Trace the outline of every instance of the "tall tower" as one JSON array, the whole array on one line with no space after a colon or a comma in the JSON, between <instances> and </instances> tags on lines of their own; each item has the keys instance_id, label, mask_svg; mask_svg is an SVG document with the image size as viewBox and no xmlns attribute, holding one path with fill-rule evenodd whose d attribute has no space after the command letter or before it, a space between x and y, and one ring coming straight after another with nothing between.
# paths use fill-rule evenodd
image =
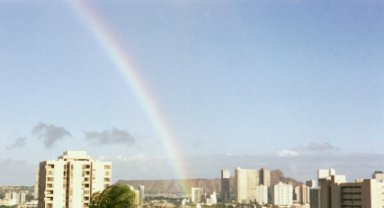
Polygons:
<instances>
[{"instance_id":1,"label":"tall tower","mask_svg":"<svg viewBox=\"0 0 384 208\"><path fill-rule=\"evenodd\" d=\"M110 162L102 162L91 159L84 151L67 151L61 156L59 156L57 160L48 160L40 163L39 170L38 207L41 208L54 208L58 207L69 208L77 208L81 207L85 208L89 207L91 197L94 193L103 191L107 187L111 185L111 176L112 166Z\"/></svg>"},{"instance_id":2,"label":"tall tower","mask_svg":"<svg viewBox=\"0 0 384 208\"><path fill-rule=\"evenodd\" d=\"M224 202L230 201L230 171L228 169L224 169L222 170L221 171L221 200Z\"/></svg>"},{"instance_id":3,"label":"tall tower","mask_svg":"<svg viewBox=\"0 0 384 208\"><path fill-rule=\"evenodd\" d=\"M271 184L271 180L270 171L264 168L261 168L259 171L259 181L260 185L264 185L269 187Z\"/></svg>"},{"instance_id":4,"label":"tall tower","mask_svg":"<svg viewBox=\"0 0 384 208\"><path fill-rule=\"evenodd\" d=\"M257 170L253 169L242 169L239 167L235 169L236 192L236 201L240 203L253 201L256 200L256 188L259 184L259 175Z\"/></svg>"}]
</instances>

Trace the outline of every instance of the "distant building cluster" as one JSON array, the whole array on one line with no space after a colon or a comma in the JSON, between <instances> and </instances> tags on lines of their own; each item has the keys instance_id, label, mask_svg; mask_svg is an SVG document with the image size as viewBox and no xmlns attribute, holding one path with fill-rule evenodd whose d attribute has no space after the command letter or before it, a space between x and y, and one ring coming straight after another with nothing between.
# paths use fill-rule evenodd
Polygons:
<instances>
[{"instance_id":1,"label":"distant building cluster","mask_svg":"<svg viewBox=\"0 0 384 208\"><path fill-rule=\"evenodd\" d=\"M11 192L6 192L4 198L2 199L0 199L0 206L10 206L8 207L15 206L21 206L26 204L26 200L27 192L25 191L9 191Z\"/></svg>"},{"instance_id":2,"label":"distant building cluster","mask_svg":"<svg viewBox=\"0 0 384 208\"><path fill-rule=\"evenodd\" d=\"M271 180L270 171L263 168L259 170L253 169L248 169L236 168L234 177L235 183L234 191L230 189L230 171L226 169L221 171L221 199L223 203L234 203L246 205L251 204L255 206L262 207L295 208L378 208L384 207L384 173L381 171L376 171L373 175L371 179L357 179L352 182L347 182L345 175L336 175L335 169L322 169L318 170L318 176L317 180L312 180L308 181L304 184L295 187L291 184L279 182L275 185L271 185Z\"/></svg>"},{"instance_id":3,"label":"distant building cluster","mask_svg":"<svg viewBox=\"0 0 384 208\"><path fill-rule=\"evenodd\" d=\"M170 197L174 202L164 201L164 193L158 196L152 194L155 200L144 203L145 195L145 186L128 186L135 194L135 204L141 207L192 207L215 206L220 203L218 206L265 207L282 208L384 208L384 174L381 170L374 172L371 179L357 179L348 183L345 175L337 175L335 169L318 169L316 180L309 180L305 184L295 185L271 179L271 171L265 168L258 169L245 169L238 167L234 169L234 176L231 176L231 171L227 169L221 170L220 187L219 194L212 190L208 193L204 187L191 187L190 194L186 197ZM20 208L88 208L90 204L92 195L103 190L111 185L112 163L94 160L83 151L66 151L56 160L48 160L40 163L36 174L34 191L30 188L6 187L0 187L1 195L0 206Z\"/></svg>"},{"instance_id":4,"label":"distant building cluster","mask_svg":"<svg viewBox=\"0 0 384 208\"><path fill-rule=\"evenodd\" d=\"M199 204L210 205L208 206L217 204L217 196L216 192L211 193L213 194L208 194L208 193L204 191L204 188L196 187L192 187L191 190L191 202L194 204Z\"/></svg>"}]
</instances>

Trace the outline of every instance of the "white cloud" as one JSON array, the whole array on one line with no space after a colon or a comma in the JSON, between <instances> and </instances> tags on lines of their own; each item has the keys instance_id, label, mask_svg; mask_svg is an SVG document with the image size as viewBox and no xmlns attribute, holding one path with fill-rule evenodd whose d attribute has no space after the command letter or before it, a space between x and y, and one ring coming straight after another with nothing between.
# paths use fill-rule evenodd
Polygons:
<instances>
[{"instance_id":1,"label":"white cloud","mask_svg":"<svg viewBox=\"0 0 384 208\"><path fill-rule=\"evenodd\" d=\"M296 151L291 149L283 149L281 150L280 150L276 152L279 157L294 157L299 155L300 154Z\"/></svg>"}]
</instances>

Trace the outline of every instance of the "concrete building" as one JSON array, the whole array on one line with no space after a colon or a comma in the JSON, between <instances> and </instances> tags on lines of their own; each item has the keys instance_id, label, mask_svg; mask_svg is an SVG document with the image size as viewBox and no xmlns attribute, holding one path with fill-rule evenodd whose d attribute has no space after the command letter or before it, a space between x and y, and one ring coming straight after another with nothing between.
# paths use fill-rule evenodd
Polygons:
<instances>
[{"instance_id":1,"label":"concrete building","mask_svg":"<svg viewBox=\"0 0 384 208\"><path fill-rule=\"evenodd\" d=\"M293 186L290 184L285 184L281 182L279 182L279 183L272 187L272 194L273 200L272 198L272 203L274 206L283 207L291 207L293 204Z\"/></svg>"},{"instance_id":2,"label":"concrete building","mask_svg":"<svg viewBox=\"0 0 384 208\"><path fill-rule=\"evenodd\" d=\"M309 204L310 202L310 189L309 187L305 185L303 185L295 187L295 195L296 203L304 205L305 204Z\"/></svg>"},{"instance_id":3,"label":"concrete building","mask_svg":"<svg viewBox=\"0 0 384 208\"><path fill-rule=\"evenodd\" d=\"M230 171L226 169L222 169L224 170L221 170L221 199L223 202L227 202L231 200L230 197Z\"/></svg>"},{"instance_id":4,"label":"concrete building","mask_svg":"<svg viewBox=\"0 0 384 208\"><path fill-rule=\"evenodd\" d=\"M259 183L260 185L264 185L269 187L271 184L271 180L270 171L264 168L261 168L259 171Z\"/></svg>"},{"instance_id":5,"label":"concrete building","mask_svg":"<svg viewBox=\"0 0 384 208\"><path fill-rule=\"evenodd\" d=\"M236 201L239 203L248 203L256 200L256 188L259 184L259 174L257 170L253 169L242 169L239 167L235 169L236 194Z\"/></svg>"},{"instance_id":6,"label":"concrete building","mask_svg":"<svg viewBox=\"0 0 384 208\"><path fill-rule=\"evenodd\" d=\"M335 208L340 206L340 184L346 182L346 177L343 175L336 175L336 174L335 170L331 169L321 169L323 170L318 170L318 183L320 187L320 207L323 208Z\"/></svg>"},{"instance_id":7,"label":"concrete building","mask_svg":"<svg viewBox=\"0 0 384 208\"><path fill-rule=\"evenodd\" d=\"M107 187L111 185L112 166L110 162L103 162L94 160L83 151L67 151L61 156L59 156L57 160L49 160L41 162L39 167L38 208L73 208L88 207L90 202L91 197L94 193L103 191Z\"/></svg>"},{"instance_id":8,"label":"concrete building","mask_svg":"<svg viewBox=\"0 0 384 208\"><path fill-rule=\"evenodd\" d=\"M373 174L374 179L358 179L353 182L345 182L345 176L341 177L336 175L332 175L328 177L319 179L320 189L320 202L321 208L332 208L345 207L368 208L375 208L384 207L384 182L380 179L379 175Z\"/></svg>"},{"instance_id":9,"label":"concrete building","mask_svg":"<svg viewBox=\"0 0 384 208\"><path fill-rule=\"evenodd\" d=\"M260 186L256 186L256 197L255 201L260 205L268 204L269 202L268 193L268 189L269 187L265 185L258 185Z\"/></svg>"}]
</instances>

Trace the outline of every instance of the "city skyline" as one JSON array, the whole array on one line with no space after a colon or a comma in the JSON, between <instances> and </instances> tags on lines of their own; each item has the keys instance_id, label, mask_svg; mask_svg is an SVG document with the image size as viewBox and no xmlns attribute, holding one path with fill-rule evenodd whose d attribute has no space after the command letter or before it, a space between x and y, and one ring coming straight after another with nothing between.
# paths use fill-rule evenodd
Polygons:
<instances>
[{"instance_id":1,"label":"city skyline","mask_svg":"<svg viewBox=\"0 0 384 208\"><path fill-rule=\"evenodd\" d=\"M384 4L378 1L296 1L280 0L269 2L260 0L239 2L223 1L194 2L180 1L133 1L129 2L87 1L36 1L0 1L0 83L1 109L0 124L0 169L0 184L33 184L34 171L38 163L67 150L84 150L97 159L112 161L115 169L113 180L144 177L141 179L193 177L219 177L218 170L240 166L246 168L265 167L269 169L281 169L286 175L302 181L312 178L317 168L334 168L352 177L368 177L373 171L384 169L384 155L381 150L383 135L383 71L380 67L384 65ZM355 164L364 164L365 170L356 170ZM157 174L148 172L149 168L155 168Z\"/></svg>"}]
</instances>

